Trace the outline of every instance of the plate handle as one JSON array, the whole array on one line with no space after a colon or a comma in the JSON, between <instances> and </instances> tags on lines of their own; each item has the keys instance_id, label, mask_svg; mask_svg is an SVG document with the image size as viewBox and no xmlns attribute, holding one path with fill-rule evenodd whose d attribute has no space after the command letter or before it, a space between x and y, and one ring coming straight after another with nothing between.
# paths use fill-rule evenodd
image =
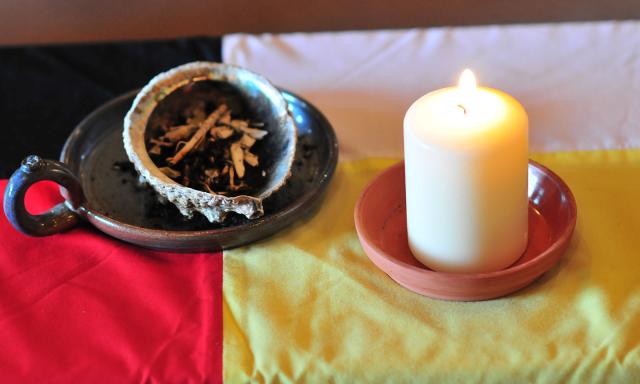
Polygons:
<instances>
[{"instance_id":1,"label":"plate handle","mask_svg":"<svg viewBox=\"0 0 640 384\"><path fill-rule=\"evenodd\" d=\"M84 196L80 182L67 166L60 162L46 159L33 155L27 157L23 160L19 169L14 172L9 181L4 196L4 211L10 223L18 230L25 234L32 236L47 236L67 230L76 225L81 217L76 211L84 200ZM61 186L61 194L65 197L66 201L55 206L46 212L38 215L32 215L25 209L24 198L27 190L35 183L44 180L49 180L55 182Z\"/></svg>"}]
</instances>

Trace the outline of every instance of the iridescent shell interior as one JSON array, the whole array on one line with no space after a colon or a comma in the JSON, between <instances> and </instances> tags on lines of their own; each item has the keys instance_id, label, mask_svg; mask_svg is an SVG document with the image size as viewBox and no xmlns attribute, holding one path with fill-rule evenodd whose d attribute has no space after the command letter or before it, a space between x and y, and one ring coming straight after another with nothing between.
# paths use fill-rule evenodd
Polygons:
<instances>
[{"instance_id":1,"label":"iridescent shell interior","mask_svg":"<svg viewBox=\"0 0 640 384\"><path fill-rule=\"evenodd\" d=\"M280 92L263 77L245 69L225 64L206 62L195 62L180 66L156 76L139 92L124 120L123 142L128 158L134 165L142 181L149 184L157 193L160 199L174 204L184 216L191 217L198 211L211 222L222 222L230 211L252 218L260 217L264 214L263 201L285 184L290 172L295 153L297 133L294 121ZM147 142L150 134L149 119L157 108L166 108L167 103L174 105L187 104L201 98L214 98L222 94L232 103L231 108L242 109L254 120L262 122L268 133L256 149L266 176L253 186L250 192L235 196L206 192L181 185L160 171L147 152ZM185 87L193 88L195 92L182 92Z\"/></svg>"}]
</instances>

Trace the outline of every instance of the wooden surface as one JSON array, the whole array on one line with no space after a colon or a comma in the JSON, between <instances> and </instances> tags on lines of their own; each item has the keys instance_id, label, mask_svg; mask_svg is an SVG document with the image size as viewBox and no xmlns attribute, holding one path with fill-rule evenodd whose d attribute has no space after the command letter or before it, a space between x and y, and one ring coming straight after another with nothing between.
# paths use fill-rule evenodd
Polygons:
<instances>
[{"instance_id":1,"label":"wooden surface","mask_svg":"<svg viewBox=\"0 0 640 384\"><path fill-rule=\"evenodd\" d=\"M150 39L200 35L218 35L235 32L279 32L403 28L448 25L466 25L622 19L640 18L640 3L633 0L566 0L486 0L481 2L470 0L404 0L395 2L379 0L332 0L313 2L302 2L291 0L254 1L248 0L185 0L181 1L165 0L5 0L0 3L0 45L39 43Z\"/></svg>"}]
</instances>

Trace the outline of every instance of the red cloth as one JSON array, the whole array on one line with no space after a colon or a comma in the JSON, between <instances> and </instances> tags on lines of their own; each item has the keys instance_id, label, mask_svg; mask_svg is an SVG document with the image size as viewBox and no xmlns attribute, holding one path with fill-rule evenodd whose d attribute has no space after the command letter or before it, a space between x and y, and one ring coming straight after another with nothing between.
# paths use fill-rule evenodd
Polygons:
<instances>
[{"instance_id":1,"label":"red cloth","mask_svg":"<svg viewBox=\"0 0 640 384\"><path fill-rule=\"evenodd\" d=\"M2 211L0 215L0 382L41 383L181 383L220 382L222 377L222 254L176 254L152 251L132 246L108 237L85 225L66 233L42 238L26 237L12 228ZM33 186L28 194L27 206L31 212L45 210L61 200L57 185L40 183ZM6 179L0 182L0 190L4 193Z\"/></svg>"}]
</instances>

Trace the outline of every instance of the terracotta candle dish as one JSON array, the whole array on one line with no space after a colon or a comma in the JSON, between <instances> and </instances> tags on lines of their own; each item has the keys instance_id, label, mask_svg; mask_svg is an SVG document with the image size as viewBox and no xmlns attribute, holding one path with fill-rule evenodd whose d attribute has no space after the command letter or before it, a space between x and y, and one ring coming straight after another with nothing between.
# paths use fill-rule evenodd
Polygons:
<instances>
[{"instance_id":1,"label":"terracotta candle dish","mask_svg":"<svg viewBox=\"0 0 640 384\"><path fill-rule=\"evenodd\" d=\"M404 164L400 162L381 173L363 192L356 206L354 214L356 227L361 244L371 261L397 282L408 289L423 295L440 299L467 301L491 299L506 295L525 287L551 268L558 262L568 246L576 223L577 211L575 200L568 186L554 173L538 163L530 161L528 173L529 187L529 242L524 254L510 267L496 272L473 274L458 274L437 272L429 269L416 260L409 250L407 236L405 195Z\"/></svg>"}]
</instances>

